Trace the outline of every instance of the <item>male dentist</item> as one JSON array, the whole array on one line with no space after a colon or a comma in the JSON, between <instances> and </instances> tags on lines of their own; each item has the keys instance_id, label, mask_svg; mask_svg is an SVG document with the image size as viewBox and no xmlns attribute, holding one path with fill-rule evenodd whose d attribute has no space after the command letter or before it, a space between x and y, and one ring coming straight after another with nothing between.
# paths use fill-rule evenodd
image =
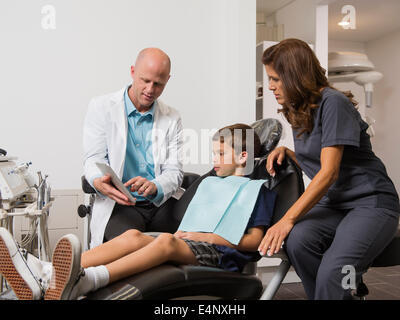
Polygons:
<instances>
[{"instance_id":1,"label":"male dentist","mask_svg":"<svg viewBox=\"0 0 400 320\"><path fill-rule=\"evenodd\" d=\"M84 171L86 179L98 191L93 208L90 228L91 234L91 249L129 230L175 232L180 221L167 221L165 212L171 209L175 200L172 196L178 194L183 177L182 164L182 125L179 113L174 109L161 102L158 98L162 93L170 77L171 60L162 50L155 48L146 48L139 53L134 66L131 67L132 84L117 92L94 98L90 102L85 120L83 134L84 160ZM98 162L107 163L130 189L136 200L135 204L113 186L109 176L102 176L95 163Z\"/></svg>"}]
</instances>

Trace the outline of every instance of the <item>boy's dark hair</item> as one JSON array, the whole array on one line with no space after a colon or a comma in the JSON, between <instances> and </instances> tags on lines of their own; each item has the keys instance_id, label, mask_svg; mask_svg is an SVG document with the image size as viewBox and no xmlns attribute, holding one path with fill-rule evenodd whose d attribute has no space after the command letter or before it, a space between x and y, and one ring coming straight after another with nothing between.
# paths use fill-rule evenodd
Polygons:
<instances>
[{"instance_id":1,"label":"boy's dark hair","mask_svg":"<svg viewBox=\"0 0 400 320\"><path fill-rule=\"evenodd\" d=\"M254 157L258 157L261 151L261 143L259 138L253 128L245 124L238 123L228 126L224 127L218 130L214 135L212 139L214 141L218 141L218 140L222 143L227 142L237 153L237 151L241 152L245 151L247 152L251 151L251 147L253 147ZM248 143L253 144L249 146Z\"/></svg>"}]
</instances>

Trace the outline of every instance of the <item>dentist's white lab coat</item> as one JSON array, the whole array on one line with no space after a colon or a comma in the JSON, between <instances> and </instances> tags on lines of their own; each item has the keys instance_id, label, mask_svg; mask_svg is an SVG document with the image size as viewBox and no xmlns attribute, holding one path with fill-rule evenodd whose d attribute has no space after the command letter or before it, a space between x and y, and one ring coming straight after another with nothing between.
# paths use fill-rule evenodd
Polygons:
<instances>
[{"instance_id":1,"label":"dentist's white lab coat","mask_svg":"<svg viewBox=\"0 0 400 320\"><path fill-rule=\"evenodd\" d=\"M108 163L119 177L122 179L126 151L127 133L128 125L124 102L124 89L117 92L94 98L90 102L84 124L83 137L84 159L84 172L86 179L101 174L94 162L101 162ZM154 205L159 206L172 196L179 193L183 177L181 152L183 143L182 136L182 125L179 113L159 100L154 103L154 112L152 136L152 147L154 163L155 178L160 184L164 193L163 199ZM103 243L105 229L115 204L109 197L96 196L90 226L91 238L90 249Z\"/></svg>"}]
</instances>

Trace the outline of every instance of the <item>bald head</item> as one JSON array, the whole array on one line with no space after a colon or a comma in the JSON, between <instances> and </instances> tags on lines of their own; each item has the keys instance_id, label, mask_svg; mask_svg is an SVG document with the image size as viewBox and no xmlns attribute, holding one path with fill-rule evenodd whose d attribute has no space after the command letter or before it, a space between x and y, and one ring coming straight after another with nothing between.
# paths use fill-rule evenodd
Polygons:
<instances>
[{"instance_id":1,"label":"bald head","mask_svg":"<svg viewBox=\"0 0 400 320\"><path fill-rule=\"evenodd\" d=\"M170 59L167 54L160 49L156 48L146 48L141 50L138 55L136 59L135 66L136 69L145 66L155 68L157 68L161 74L165 75L169 75L171 67L171 63Z\"/></svg>"},{"instance_id":2,"label":"bald head","mask_svg":"<svg viewBox=\"0 0 400 320\"><path fill-rule=\"evenodd\" d=\"M131 66L131 76L133 81L128 93L137 110L141 112L149 109L153 103L162 93L170 77L170 73L171 63L168 55L158 48L147 48L140 51L138 55L134 66Z\"/></svg>"}]
</instances>

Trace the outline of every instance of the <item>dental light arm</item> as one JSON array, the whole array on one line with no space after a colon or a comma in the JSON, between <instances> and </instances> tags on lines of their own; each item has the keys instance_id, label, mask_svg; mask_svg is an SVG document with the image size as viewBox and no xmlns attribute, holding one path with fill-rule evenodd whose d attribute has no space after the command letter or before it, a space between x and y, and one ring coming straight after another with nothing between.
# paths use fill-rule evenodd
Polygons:
<instances>
[{"instance_id":1,"label":"dental light arm","mask_svg":"<svg viewBox=\"0 0 400 320\"><path fill-rule=\"evenodd\" d=\"M350 52L338 51L336 52L329 52L328 57L328 71L329 69L328 79L330 83L339 82L349 82L353 81L364 88L366 100L366 105L369 109L372 105L372 101L373 85L384 77L380 72L374 70L375 66L368 58L366 54L357 52Z\"/></svg>"},{"instance_id":2,"label":"dental light arm","mask_svg":"<svg viewBox=\"0 0 400 320\"><path fill-rule=\"evenodd\" d=\"M329 80L331 83L338 82L349 82L353 81L364 88L366 100L366 106L371 108L372 102L373 84L377 82L383 78L382 72L374 71L364 71L365 72L342 73L344 74L329 75Z\"/></svg>"}]
</instances>

